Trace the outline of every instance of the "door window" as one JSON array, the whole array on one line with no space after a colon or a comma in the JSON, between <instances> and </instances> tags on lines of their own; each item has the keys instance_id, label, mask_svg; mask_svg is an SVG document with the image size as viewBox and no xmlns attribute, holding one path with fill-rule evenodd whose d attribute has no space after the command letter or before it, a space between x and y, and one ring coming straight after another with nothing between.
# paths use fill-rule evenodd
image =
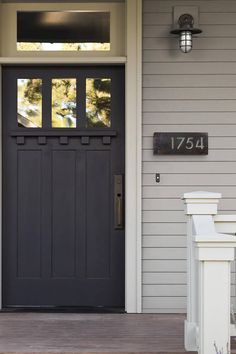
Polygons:
<instances>
[{"instance_id":1,"label":"door window","mask_svg":"<svg viewBox=\"0 0 236 354\"><path fill-rule=\"evenodd\" d=\"M52 128L76 128L76 78L67 78L59 79L52 79L52 116L51 114L52 120Z\"/></svg>"},{"instance_id":2,"label":"door window","mask_svg":"<svg viewBox=\"0 0 236 354\"><path fill-rule=\"evenodd\" d=\"M111 78L87 78L86 81L86 127L110 127L111 125Z\"/></svg>"},{"instance_id":3,"label":"door window","mask_svg":"<svg viewBox=\"0 0 236 354\"><path fill-rule=\"evenodd\" d=\"M19 78L21 79L17 79L17 121L19 127L36 128L42 128L42 79L36 78L29 79L25 79Z\"/></svg>"},{"instance_id":4,"label":"door window","mask_svg":"<svg viewBox=\"0 0 236 354\"><path fill-rule=\"evenodd\" d=\"M110 77L100 78L90 78L84 80L79 78L53 78L49 80L51 96L50 101L50 128L110 128L112 125L112 95L111 87L112 81ZM19 127L32 128L40 128L48 126L45 122L46 117L43 117L43 112L46 110L44 106L48 104L44 102L47 98L42 95L44 83L43 78L19 78L17 81L17 121Z\"/></svg>"}]
</instances>

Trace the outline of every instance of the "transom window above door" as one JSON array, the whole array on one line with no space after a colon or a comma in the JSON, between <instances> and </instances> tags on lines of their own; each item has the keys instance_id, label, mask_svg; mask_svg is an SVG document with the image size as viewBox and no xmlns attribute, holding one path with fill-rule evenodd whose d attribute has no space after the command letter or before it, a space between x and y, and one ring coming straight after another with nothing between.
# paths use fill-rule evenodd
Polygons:
<instances>
[{"instance_id":1,"label":"transom window above door","mask_svg":"<svg viewBox=\"0 0 236 354\"><path fill-rule=\"evenodd\" d=\"M45 117L50 113L50 123L48 128L110 128L112 124L112 114L111 110L112 104L112 99L111 88L112 82L111 78L107 77L98 78L94 77L78 78L68 77L52 78L48 81L38 77L33 77L29 78L17 78L17 119L18 127L25 128L44 128L47 124Z\"/></svg>"},{"instance_id":2,"label":"transom window above door","mask_svg":"<svg viewBox=\"0 0 236 354\"><path fill-rule=\"evenodd\" d=\"M17 14L17 50L20 51L102 51L110 51L110 12L92 11L19 11Z\"/></svg>"}]
</instances>

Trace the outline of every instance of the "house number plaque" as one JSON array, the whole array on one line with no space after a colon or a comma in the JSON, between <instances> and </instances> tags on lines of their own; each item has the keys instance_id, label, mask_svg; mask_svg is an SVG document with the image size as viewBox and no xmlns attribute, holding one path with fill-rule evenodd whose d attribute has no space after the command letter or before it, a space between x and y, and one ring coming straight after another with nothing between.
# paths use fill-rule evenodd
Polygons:
<instances>
[{"instance_id":1,"label":"house number plaque","mask_svg":"<svg viewBox=\"0 0 236 354\"><path fill-rule=\"evenodd\" d=\"M208 155L208 133L187 133L183 132L173 133L159 133L155 132L153 142L154 154L170 154L177 155L175 154L188 155Z\"/></svg>"}]
</instances>

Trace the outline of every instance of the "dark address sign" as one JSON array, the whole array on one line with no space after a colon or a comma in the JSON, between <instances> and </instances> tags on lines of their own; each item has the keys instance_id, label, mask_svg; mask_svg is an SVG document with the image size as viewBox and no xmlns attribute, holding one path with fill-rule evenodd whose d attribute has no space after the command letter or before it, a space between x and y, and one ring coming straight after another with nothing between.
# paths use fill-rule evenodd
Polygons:
<instances>
[{"instance_id":1,"label":"dark address sign","mask_svg":"<svg viewBox=\"0 0 236 354\"><path fill-rule=\"evenodd\" d=\"M208 133L184 133L179 132L177 133L154 133L154 154L172 154L193 155L208 155Z\"/></svg>"}]
</instances>

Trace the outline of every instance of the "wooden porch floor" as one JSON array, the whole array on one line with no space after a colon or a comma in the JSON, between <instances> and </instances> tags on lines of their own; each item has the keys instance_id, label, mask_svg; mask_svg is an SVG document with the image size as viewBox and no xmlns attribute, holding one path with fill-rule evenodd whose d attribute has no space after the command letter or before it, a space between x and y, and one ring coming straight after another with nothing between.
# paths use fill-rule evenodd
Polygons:
<instances>
[{"instance_id":1,"label":"wooden porch floor","mask_svg":"<svg viewBox=\"0 0 236 354\"><path fill-rule=\"evenodd\" d=\"M24 313L0 313L0 353L66 353L74 354L79 353L87 354L90 353L122 353L137 354L160 353L164 354L185 353L184 346L184 334L183 329L185 316L172 314L62 314Z\"/></svg>"}]
</instances>

